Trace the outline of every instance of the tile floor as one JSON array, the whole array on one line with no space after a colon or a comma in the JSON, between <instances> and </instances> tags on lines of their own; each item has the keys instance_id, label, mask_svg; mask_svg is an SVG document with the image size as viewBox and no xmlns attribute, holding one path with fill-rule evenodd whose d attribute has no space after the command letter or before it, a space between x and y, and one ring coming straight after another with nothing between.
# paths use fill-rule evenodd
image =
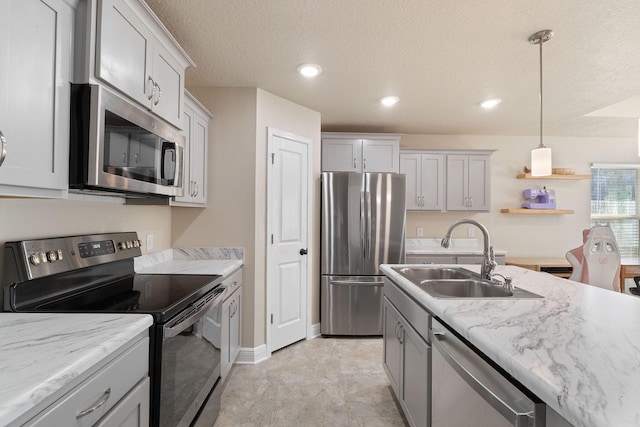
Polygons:
<instances>
[{"instance_id":1,"label":"tile floor","mask_svg":"<svg viewBox=\"0 0 640 427\"><path fill-rule=\"evenodd\" d=\"M317 338L312 340L303 341L275 352L270 359L255 365L235 365L228 377L222 397L222 408L214 427L239 426L403 426L407 425L395 400L382 365L383 344L381 338Z\"/></svg>"}]
</instances>

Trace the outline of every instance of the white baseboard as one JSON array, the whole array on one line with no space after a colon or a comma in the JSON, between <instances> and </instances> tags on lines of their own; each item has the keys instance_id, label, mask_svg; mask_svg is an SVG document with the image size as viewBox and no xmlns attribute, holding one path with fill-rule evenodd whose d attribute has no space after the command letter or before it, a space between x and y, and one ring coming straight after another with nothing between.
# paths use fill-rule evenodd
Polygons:
<instances>
[{"instance_id":1,"label":"white baseboard","mask_svg":"<svg viewBox=\"0 0 640 427\"><path fill-rule=\"evenodd\" d=\"M254 348L241 348L238 356L235 362L237 364L256 364L263 361L267 359L267 348L265 344L264 344Z\"/></svg>"},{"instance_id":2,"label":"white baseboard","mask_svg":"<svg viewBox=\"0 0 640 427\"><path fill-rule=\"evenodd\" d=\"M311 339L319 337L321 335L320 330L320 323L315 323L317 324L310 325L307 332L307 339Z\"/></svg>"}]
</instances>

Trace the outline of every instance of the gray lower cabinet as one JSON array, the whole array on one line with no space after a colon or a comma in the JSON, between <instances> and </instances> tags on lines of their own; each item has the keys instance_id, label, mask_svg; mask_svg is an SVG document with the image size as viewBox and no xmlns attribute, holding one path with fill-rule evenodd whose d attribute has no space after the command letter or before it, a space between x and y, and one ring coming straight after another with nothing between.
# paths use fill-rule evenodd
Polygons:
<instances>
[{"instance_id":1,"label":"gray lower cabinet","mask_svg":"<svg viewBox=\"0 0 640 427\"><path fill-rule=\"evenodd\" d=\"M384 367L394 392L410 425L415 426L427 426L429 419L430 397L429 383L431 350L430 346L392 304L389 299L384 297L384 330L383 334L384 346Z\"/></svg>"},{"instance_id":2,"label":"gray lower cabinet","mask_svg":"<svg viewBox=\"0 0 640 427\"><path fill-rule=\"evenodd\" d=\"M95 372L84 381L64 395L52 405L26 424L36 427L63 426L71 427L80 426L120 427L121 426L140 427L149 425L149 379L148 374L149 338L145 336L136 339L122 352Z\"/></svg>"},{"instance_id":3,"label":"gray lower cabinet","mask_svg":"<svg viewBox=\"0 0 640 427\"><path fill-rule=\"evenodd\" d=\"M221 368L221 378L225 378L239 354L241 346L242 288L242 270L239 270L223 281L223 285L226 285L229 293L222 306L222 340L221 351L222 355Z\"/></svg>"}]
</instances>

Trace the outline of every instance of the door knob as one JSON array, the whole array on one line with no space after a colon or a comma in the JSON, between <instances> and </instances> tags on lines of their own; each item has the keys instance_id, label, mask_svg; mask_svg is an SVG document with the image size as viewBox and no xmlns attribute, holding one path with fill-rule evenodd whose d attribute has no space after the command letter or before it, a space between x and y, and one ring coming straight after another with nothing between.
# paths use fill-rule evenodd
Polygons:
<instances>
[{"instance_id":1,"label":"door knob","mask_svg":"<svg viewBox=\"0 0 640 427\"><path fill-rule=\"evenodd\" d=\"M301 249L300 249L299 253L301 254L299 255L306 255L308 253L307 249L303 249L305 248Z\"/></svg>"}]
</instances>

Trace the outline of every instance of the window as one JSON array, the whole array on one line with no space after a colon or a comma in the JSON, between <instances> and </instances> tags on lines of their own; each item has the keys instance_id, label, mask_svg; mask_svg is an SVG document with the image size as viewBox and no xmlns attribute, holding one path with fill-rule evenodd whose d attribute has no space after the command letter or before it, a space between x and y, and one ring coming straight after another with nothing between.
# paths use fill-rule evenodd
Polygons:
<instances>
[{"instance_id":1,"label":"window","mask_svg":"<svg viewBox=\"0 0 640 427\"><path fill-rule=\"evenodd\" d=\"M639 198L637 192L640 187L638 184L640 165L611 165L601 164L592 166L591 203L591 220L592 226L598 223L609 223L615 235L622 257L639 257L640 237L639 233L640 217L638 203Z\"/></svg>"}]
</instances>

